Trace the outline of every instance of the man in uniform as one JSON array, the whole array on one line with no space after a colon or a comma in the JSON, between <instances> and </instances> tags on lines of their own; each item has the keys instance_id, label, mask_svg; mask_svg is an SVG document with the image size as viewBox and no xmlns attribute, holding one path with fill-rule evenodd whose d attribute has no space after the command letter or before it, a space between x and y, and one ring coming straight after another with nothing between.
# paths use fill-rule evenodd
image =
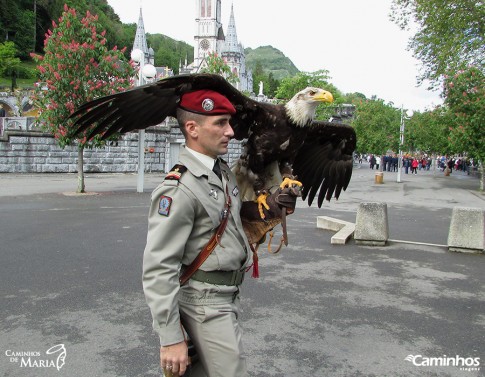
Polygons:
<instances>
[{"instance_id":1,"label":"man in uniform","mask_svg":"<svg viewBox=\"0 0 485 377\"><path fill-rule=\"evenodd\" d=\"M154 330L159 334L161 347L160 352L161 367L177 376L184 375L189 363L185 331L195 345L200 362L191 370L191 376L209 376L240 377L247 376L246 361L241 342L242 332L238 322L239 312L239 286L242 282L245 270L251 263L251 253L239 215L241 206L235 177L226 164L217 157L228 152L228 144L234 134L229 122L231 116L236 110L227 98L216 92L208 90L199 90L182 95L176 116L187 144L181 148L179 162L152 194L143 264L143 285L146 299L152 313ZM186 284L180 284L178 275L185 270L208 243L221 221L221 215L227 202L230 202L227 224L218 243L205 261Z\"/></svg>"}]
</instances>

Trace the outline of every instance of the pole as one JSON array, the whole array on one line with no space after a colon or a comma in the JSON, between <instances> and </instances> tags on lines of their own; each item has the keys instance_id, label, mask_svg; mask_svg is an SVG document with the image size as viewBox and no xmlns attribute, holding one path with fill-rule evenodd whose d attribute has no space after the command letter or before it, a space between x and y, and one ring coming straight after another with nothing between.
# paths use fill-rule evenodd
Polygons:
<instances>
[{"instance_id":1,"label":"pole","mask_svg":"<svg viewBox=\"0 0 485 377\"><path fill-rule=\"evenodd\" d=\"M404 129L405 125L404 120L403 107L401 107L401 115L400 132L399 153L398 166L397 179L397 183L402 183L401 179L402 161L402 148L404 141Z\"/></svg>"},{"instance_id":2,"label":"pole","mask_svg":"<svg viewBox=\"0 0 485 377\"><path fill-rule=\"evenodd\" d=\"M145 141L145 130L139 130L138 135L138 161L137 184L137 193L143 193L144 189L144 177L145 159L144 161L145 153L144 147ZM145 56L143 52L139 63L138 82L138 86L143 86L143 76L142 71L144 66L145 60Z\"/></svg>"}]
</instances>

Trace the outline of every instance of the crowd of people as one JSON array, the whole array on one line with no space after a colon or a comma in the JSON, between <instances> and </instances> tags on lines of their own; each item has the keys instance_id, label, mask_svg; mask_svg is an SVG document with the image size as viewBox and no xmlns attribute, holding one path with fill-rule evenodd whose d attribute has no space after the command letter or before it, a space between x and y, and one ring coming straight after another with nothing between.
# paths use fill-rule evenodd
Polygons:
<instances>
[{"instance_id":1,"label":"crowd of people","mask_svg":"<svg viewBox=\"0 0 485 377\"><path fill-rule=\"evenodd\" d=\"M471 170L476 169L476 164L473 159L460 156L449 156L445 155L435 156L432 157L427 155L413 156L405 153L402 158L402 166L405 174L418 174L418 171L424 170L429 171L432 165L434 160L437 168L446 173L451 174L453 170L461 171L470 174ZM372 154L355 154L355 161L361 164L365 161L369 164L370 169L374 169L391 172L398 172L399 156L394 153L381 156Z\"/></svg>"}]
</instances>

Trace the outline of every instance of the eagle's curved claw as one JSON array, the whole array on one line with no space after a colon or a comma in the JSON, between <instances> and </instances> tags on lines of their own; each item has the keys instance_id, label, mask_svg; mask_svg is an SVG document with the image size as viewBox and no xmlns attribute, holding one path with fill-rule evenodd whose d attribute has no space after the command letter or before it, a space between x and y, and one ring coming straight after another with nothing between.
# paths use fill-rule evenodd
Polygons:
<instances>
[{"instance_id":1,"label":"eagle's curved claw","mask_svg":"<svg viewBox=\"0 0 485 377\"><path fill-rule=\"evenodd\" d=\"M258 204L258 208L261 219L265 219L265 216L263 211L263 207L267 209L268 210L270 210L270 208L268 204L267 203L266 199L268 196L269 195L267 191L260 191L259 193L258 191L258 196L256 200L256 201Z\"/></svg>"},{"instance_id":2,"label":"eagle's curved claw","mask_svg":"<svg viewBox=\"0 0 485 377\"><path fill-rule=\"evenodd\" d=\"M299 181L292 179L289 177L285 177L280 185L280 188L283 189L288 187L289 188L293 187L294 186L302 187L302 183Z\"/></svg>"}]
</instances>

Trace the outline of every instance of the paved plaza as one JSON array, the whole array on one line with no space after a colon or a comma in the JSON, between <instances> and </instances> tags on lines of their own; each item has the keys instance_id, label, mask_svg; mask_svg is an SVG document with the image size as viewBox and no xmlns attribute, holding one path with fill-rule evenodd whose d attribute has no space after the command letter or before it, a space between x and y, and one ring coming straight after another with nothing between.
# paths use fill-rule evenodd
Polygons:
<instances>
[{"instance_id":1,"label":"paved plaza","mask_svg":"<svg viewBox=\"0 0 485 377\"><path fill-rule=\"evenodd\" d=\"M297 211L288 219L289 245L276 255L269 254L263 245L260 250L260 279L253 279L248 275L242 289L244 340L251 377L315 376L485 376L485 255L448 252L446 246L452 209L457 206L485 209L485 195L478 192L479 179L456 171L446 178L441 171L418 171L417 175L402 174L398 184L396 173L384 172L384 184L375 184L375 171L365 164L356 166L348 189L338 201L325 202L321 209L299 201ZM86 195L75 194L76 174L0 174L0 296L1 300L0 375L15 377L31 376L108 377L159 376L157 338L151 330L151 317L142 292L141 269L150 193L163 178L162 174L146 174L143 194L136 192L137 178L136 174L86 174ZM330 245L332 232L316 228L317 215L355 222L357 207L364 201L388 203L390 243L384 247L358 246L352 239L345 245ZM56 345L64 344L65 358L59 358Z\"/></svg>"}]
</instances>

